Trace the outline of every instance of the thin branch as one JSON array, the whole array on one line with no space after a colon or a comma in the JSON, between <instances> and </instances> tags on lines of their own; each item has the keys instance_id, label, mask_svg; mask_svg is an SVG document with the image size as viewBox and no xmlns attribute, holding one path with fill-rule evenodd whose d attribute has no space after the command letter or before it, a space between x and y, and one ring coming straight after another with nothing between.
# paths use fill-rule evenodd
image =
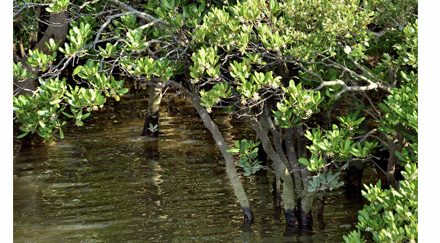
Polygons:
<instances>
[{"instance_id":1,"label":"thin branch","mask_svg":"<svg viewBox=\"0 0 440 243\"><path fill-rule=\"evenodd\" d=\"M169 24L165 21L155 18L147 13L141 12L130 6L118 0L110 0L110 2L127 11L149 22L154 22L154 24L160 24L167 25Z\"/></svg>"},{"instance_id":2,"label":"thin branch","mask_svg":"<svg viewBox=\"0 0 440 243\"><path fill-rule=\"evenodd\" d=\"M356 139L361 139L358 142L360 143L364 141L374 133L378 130L376 128L371 130L367 133L367 134L353 138Z\"/></svg>"},{"instance_id":3,"label":"thin branch","mask_svg":"<svg viewBox=\"0 0 440 243\"><path fill-rule=\"evenodd\" d=\"M336 94L336 98L340 97L342 94L348 91L364 91L371 90L379 88L383 89L383 87L379 85L380 84L374 82L370 82L370 84L365 86L348 86L344 81L337 79L339 80L325 81L321 82L321 84L314 90L319 90L327 86L341 85L342 86L342 90L338 93ZM388 91L390 90L386 89L384 89Z\"/></svg>"},{"instance_id":4,"label":"thin branch","mask_svg":"<svg viewBox=\"0 0 440 243\"><path fill-rule=\"evenodd\" d=\"M95 50L95 47L98 42L99 38L102 33L102 32L109 23L115 18L116 18L130 14L129 12L123 12L125 13L121 13L109 16L106 18L106 22L101 26L97 32L95 39L93 43L93 47Z\"/></svg>"}]
</instances>

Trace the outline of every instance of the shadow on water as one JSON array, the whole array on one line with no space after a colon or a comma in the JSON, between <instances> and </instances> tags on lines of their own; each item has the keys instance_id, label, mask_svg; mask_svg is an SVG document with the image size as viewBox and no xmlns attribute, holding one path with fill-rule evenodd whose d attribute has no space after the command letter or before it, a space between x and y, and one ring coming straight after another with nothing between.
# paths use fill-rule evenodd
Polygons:
<instances>
[{"instance_id":1,"label":"shadow on water","mask_svg":"<svg viewBox=\"0 0 440 243\"><path fill-rule=\"evenodd\" d=\"M340 242L342 235L350 231L356 219L356 212L361 208L361 201L349 199L337 191L328 197L324 213L325 227L311 232L303 232L293 228L285 228L284 219L273 208L270 182L272 178L262 175L243 179L257 221L251 226L242 226L242 213L227 179L221 156L208 132L189 105L163 106L160 119L161 133L158 138L139 137L144 119L138 114L143 100L127 100L98 114L82 128L68 127L65 139L52 146L19 151L14 154L14 242L21 242L220 242ZM229 143L236 139L251 135L251 131L240 124L233 123L228 116L218 114L215 118Z\"/></svg>"}]
</instances>

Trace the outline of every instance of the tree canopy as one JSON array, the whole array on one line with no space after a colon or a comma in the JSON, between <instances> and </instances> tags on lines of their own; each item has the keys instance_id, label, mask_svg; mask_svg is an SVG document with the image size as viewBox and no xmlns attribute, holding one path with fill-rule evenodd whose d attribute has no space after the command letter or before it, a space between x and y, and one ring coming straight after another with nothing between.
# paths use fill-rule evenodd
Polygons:
<instances>
[{"instance_id":1,"label":"tree canopy","mask_svg":"<svg viewBox=\"0 0 440 243\"><path fill-rule=\"evenodd\" d=\"M109 98L117 100L129 92L127 82L142 83L160 90L170 86L180 90L192 103L219 146L225 159L233 161L232 154L238 158L238 165L248 177L264 167L257 158L258 146L267 154L276 174L288 225L312 226L311 213L317 201L323 201L326 192L342 186L341 174L355 162L368 163L376 160L374 155L383 150L388 151L386 174L390 189L384 189L380 183L366 187L362 194L369 202L359 214L357 229L343 238L348 242L357 242L371 237L376 241L417 241L417 82L418 78L417 39L417 1L357 0L320 1L297 0L190 1L186 0L140 1L122 1L14 0L14 119L20 131L19 138L35 134L48 141L63 137L63 126L70 121L81 127L94 110L101 109ZM210 126L210 113L218 110L231 114L234 118L246 121L255 131L256 139L238 141L232 146L227 146L214 126ZM243 190L228 170L238 200L243 208L251 207ZM401 170L404 180L398 181L395 174ZM245 214L250 222L252 217L245 209ZM233 162L228 168L235 171Z\"/></svg>"}]
</instances>

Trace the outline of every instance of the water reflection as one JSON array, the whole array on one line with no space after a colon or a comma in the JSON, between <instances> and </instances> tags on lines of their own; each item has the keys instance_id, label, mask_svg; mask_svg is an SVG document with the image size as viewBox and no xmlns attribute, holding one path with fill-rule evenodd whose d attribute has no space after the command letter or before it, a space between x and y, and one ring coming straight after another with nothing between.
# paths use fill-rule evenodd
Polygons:
<instances>
[{"instance_id":1,"label":"water reflection","mask_svg":"<svg viewBox=\"0 0 440 243\"><path fill-rule=\"evenodd\" d=\"M138 109L129 109L134 104L140 108L141 100L131 100L119 104L115 108L99 114L83 128L71 128L66 133L66 139L51 147L19 151L14 158L14 242L184 242L306 242L341 241L341 235L349 231L356 218L359 202L353 202L336 193L329 196L325 211L326 229L306 232L285 228L281 212L274 211L270 189L271 174L251 178L243 178L257 222L250 227L243 228L241 210L234 196L221 161L221 156L210 136L189 105L180 105L178 109L164 109L161 113L161 135L157 138L143 138L138 136L144 120L133 113L139 113ZM235 123L227 116L215 116L229 143L250 134L249 130Z\"/></svg>"}]
</instances>

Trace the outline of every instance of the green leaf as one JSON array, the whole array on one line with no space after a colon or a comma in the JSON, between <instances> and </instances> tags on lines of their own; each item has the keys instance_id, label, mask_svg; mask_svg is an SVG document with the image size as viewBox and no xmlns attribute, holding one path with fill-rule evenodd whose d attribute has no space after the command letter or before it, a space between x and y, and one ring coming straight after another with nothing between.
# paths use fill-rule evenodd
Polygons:
<instances>
[{"instance_id":1,"label":"green leaf","mask_svg":"<svg viewBox=\"0 0 440 243\"><path fill-rule=\"evenodd\" d=\"M299 158L298 161L299 163L305 166L309 166L310 164L309 160L305 158Z\"/></svg>"},{"instance_id":2,"label":"green leaf","mask_svg":"<svg viewBox=\"0 0 440 243\"><path fill-rule=\"evenodd\" d=\"M122 88L118 90L118 94L123 95L127 93L128 93L129 89L127 88Z\"/></svg>"},{"instance_id":3,"label":"green leaf","mask_svg":"<svg viewBox=\"0 0 440 243\"><path fill-rule=\"evenodd\" d=\"M38 110L37 113L38 115L43 116L48 113L48 110Z\"/></svg>"},{"instance_id":4,"label":"green leaf","mask_svg":"<svg viewBox=\"0 0 440 243\"><path fill-rule=\"evenodd\" d=\"M72 75L76 75L82 71L84 67L83 66L79 66L75 68L72 74Z\"/></svg>"},{"instance_id":5,"label":"green leaf","mask_svg":"<svg viewBox=\"0 0 440 243\"><path fill-rule=\"evenodd\" d=\"M349 54L353 51L352 50L350 46L345 46L344 48L344 52L347 54Z\"/></svg>"},{"instance_id":6,"label":"green leaf","mask_svg":"<svg viewBox=\"0 0 440 243\"><path fill-rule=\"evenodd\" d=\"M46 124L42 121L41 120L39 121L38 122L40 126L40 127L45 128L46 126Z\"/></svg>"},{"instance_id":7,"label":"green leaf","mask_svg":"<svg viewBox=\"0 0 440 243\"><path fill-rule=\"evenodd\" d=\"M64 139L64 134L62 129L60 128L59 127L60 138L63 139Z\"/></svg>"},{"instance_id":8,"label":"green leaf","mask_svg":"<svg viewBox=\"0 0 440 243\"><path fill-rule=\"evenodd\" d=\"M240 149L236 148L231 148L227 150L228 152L233 154L241 152L240 151Z\"/></svg>"},{"instance_id":9,"label":"green leaf","mask_svg":"<svg viewBox=\"0 0 440 243\"><path fill-rule=\"evenodd\" d=\"M55 99L57 100L53 100L48 103L51 105L57 104L61 102L61 99Z\"/></svg>"},{"instance_id":10,"label":"green leaf","mask_svg":"<svg viewBox=\"0 0 440 243\"><path fill-rule=\"evenodd\" d=\"M25 132L17 136L17 138L22 138L29 134L29 132Z\"/></svg>"},{"instance_id":11,"label":"green leaf","mask_svg":"<svg viewBox=\"0 0 440 243\"><path fill-rule=\"evenodd\" d=\"M81 118L82 119L84 120L85 119L89 117L91 113L86 113L82 115Z\"/></svg>"}]
</instances>

